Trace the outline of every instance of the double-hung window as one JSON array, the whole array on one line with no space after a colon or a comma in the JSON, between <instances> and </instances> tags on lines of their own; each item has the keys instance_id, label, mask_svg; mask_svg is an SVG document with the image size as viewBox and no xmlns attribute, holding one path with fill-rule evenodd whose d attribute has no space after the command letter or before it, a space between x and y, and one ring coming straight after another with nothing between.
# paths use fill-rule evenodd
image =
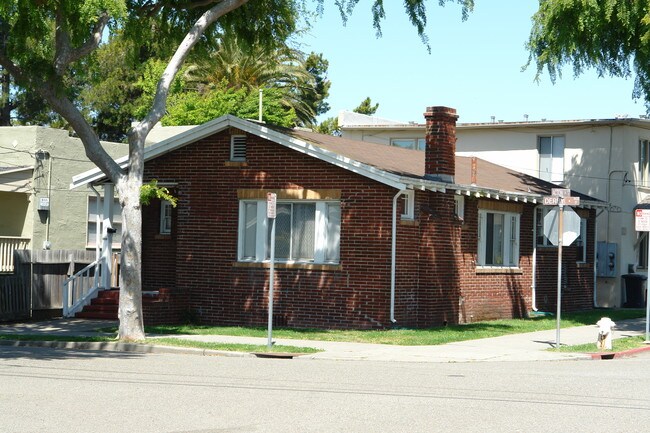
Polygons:
<instances>
[{"instance_id":1,"label":"double-hung window","mask_svg":"<svg viewBox=\"0 0 650 433\"><path fill-rule=\"evenodd\" d=\"M537 208L536 211L537 214L536 219L536 240L537 246L553 246L550 240L545 236L544 231L544 219L551 209L552 208L546 207L542 208Z\"/></svg>"},{"instance_id":2,"label":"double-hung window","mask_svg":"<svg viewBox=\"0 0 650 433\"><path fill-rule=\"evenodd\" d=\"M517 213L503 212L479 209L479 227L478 252L477 257L479 266L494 267L517 267L519 260L519 233L520 215Z\"/></svg>"},{"instance_id":3,"label":"double-hung window","mask_svg":"<svg viewBox=\"0 0 650 433\"><path fill-rule=\"evenodd\" d=\"M340 222L340 203L333 201L308 201L304 200L288 201L278 200L276 205L275 260L279 262L296 263L312 263L335 264L339 262ZM264 262L270 259L271 231L271 221L267 217L266 200L241 200L240 205L239 242L239 252L238 257L240 261Z\"/></svg>"},{"instance_id":4,"label":"double-hung window","mask_svg":"<svg viewBox=\"0 0 650 433\"><path fill-rule=\"evenodd\" d=\"M564 136L540 136L538 139L539 165L539 177L544 180L556 183L561 183L564 179L564 154L565 140Z\"/></svg>"},{"instance_id":5,"label":"double-hung window","mask_svg":"<svg viewBox=\"0 0 650 433\"><path fill-rule=\"evenodd\" d=\"M160 234L171 234L172 218L172 203L166 200L162 200L160 210Z\"/></svg>"},{"instance_id":6,"label":"double-hung window","mask_svg":"<svg viewBox=\"0 0 650 433\"><path fill-rule=\"evenodd\" d=\"M580 218L580 234L576 239L573 244L577 249L576 254L576 262L585 263L587 260L587 218Z\"/></svg>"}]
</instances>

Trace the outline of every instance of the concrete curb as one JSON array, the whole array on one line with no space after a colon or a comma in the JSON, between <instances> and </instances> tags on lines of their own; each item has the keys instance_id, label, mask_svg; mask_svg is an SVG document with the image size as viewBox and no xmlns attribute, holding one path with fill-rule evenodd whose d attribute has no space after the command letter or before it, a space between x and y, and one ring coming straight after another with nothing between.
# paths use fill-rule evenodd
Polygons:
<instances>
[{"instance_id":1,"label":"concrete curb","mask_svg":"<svg viewBox=\"0 0 650 433\"><path fill-rule=\"evenodd\" d=\"M645 352L650 350L650 345L646 346L622 351L614 352L592 353L587 354L594 360L601 359L612 359L626 357L636 355L634 354Z\"/></svg>"},{"instance_id":2,"label":"concrete curb","mask_svg":"<svg viewBox=\"0 0 650 433\"><path fill-rule=\"evenodd\" d=\"M252 353L245 352L225 351L205 349L142 344L134 343L108 342L76 342L54 341L36 341L14 340L0 340L0 346L19 347L39 347L63 349L80 350L110 351L149 354L185 354L207 356L246 357L254 357Z\"/></svg>"}]
</instances>

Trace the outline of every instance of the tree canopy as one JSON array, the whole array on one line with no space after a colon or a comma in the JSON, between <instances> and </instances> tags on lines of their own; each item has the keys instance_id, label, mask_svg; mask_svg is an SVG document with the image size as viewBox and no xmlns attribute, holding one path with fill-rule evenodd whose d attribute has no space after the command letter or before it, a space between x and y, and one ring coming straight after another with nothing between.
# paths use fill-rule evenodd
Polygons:
<instances>
[{"instance_id":1,"label":"tree canopy","mask_svg":"<svg viewBox=\"0 0 650 433\"><path fill-rule=\"evenodd\" d=\"M379 107L379 102L373 105L370 97L366 97L353 111L354 112L367 115L374 115Z\"/></svg>"},{"instance_id":2,"label":"tree canopy","mask_svg":"<svg viewBox=\"0 0 650 433\"><path fill-rule=\"evenodd\" d=\"M538 76L546 70L553 82L562 75L562 69L566 66L572 67L574 75L579 75L589 68L594 68L600 76L634 77L635 81L633 97L645 99L646 109L650 110L650 3L646 0L543 0L533 18L533 25L527 45L530 53L529 63L535 62L537 68Z\"/></svg>"}]
</instances>

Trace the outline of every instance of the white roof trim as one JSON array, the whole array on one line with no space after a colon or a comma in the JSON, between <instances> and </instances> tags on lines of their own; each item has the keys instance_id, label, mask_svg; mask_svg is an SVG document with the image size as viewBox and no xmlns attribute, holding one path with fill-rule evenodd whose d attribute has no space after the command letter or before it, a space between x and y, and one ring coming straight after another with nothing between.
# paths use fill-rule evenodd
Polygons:
<instances>
[{"instance_id":1,"label":"white roof trim","mask_svg":"<svg viewBox=\"0 0 650 433\"><path fill-rule=\"evenodd\" d=\"M10 174L20 172L31 170L35 169L34 168L33 166L29 166L25 167L20 167L13 169L6 170L0 171L0 176L7 175L5 174Z\"/></svg>"},{"instance_id":2,"label":"white roof trim","mask_svg":"<svg viewBox=\"0 0 650 433\"><path fill-rule=\"evenodd\" d=\"M147 161L172 151L180 147L194 142L230 127L234 127L285 146L294 150L308 155L398 189L406 189L406 184L400 180L400 176L376 168L313 145L305 141L291 137L271 129L263 125L240 119L231 115L225 115L155 144L145 147L144 161ZM71 189L102 180L106 175L96 168L72 177ZM129 158L125 156L116 160L122 169L126 168Z\"/></svg>"}]
</instances>

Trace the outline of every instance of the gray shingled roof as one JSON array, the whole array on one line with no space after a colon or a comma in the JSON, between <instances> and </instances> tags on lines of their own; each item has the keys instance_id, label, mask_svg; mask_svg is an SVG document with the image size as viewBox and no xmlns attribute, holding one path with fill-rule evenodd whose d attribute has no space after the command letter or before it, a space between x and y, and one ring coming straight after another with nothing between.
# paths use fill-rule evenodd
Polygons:
<instances>
[{"instance_id":1,"label":"gray shingled roof","mask_svg":"<svg viewBox=\"0 0 650 433\"><path fill-rule=\"evenodd\" d=\"M425 174L425 152L378 144L348 139L306 131L273 127L279 132L311 143L325 149L385 171L409 177L424 178ZM551 195L551 188L558 188L557 185L523 173L477 158L477 179L476 186L501 191L528 193L544 195ZM456 156L456 164L455 183L462 185L471 185L471 157ZM597 201L599 200L574 191L573 195L590 200Z\"/></svg>"}]
</instances>

